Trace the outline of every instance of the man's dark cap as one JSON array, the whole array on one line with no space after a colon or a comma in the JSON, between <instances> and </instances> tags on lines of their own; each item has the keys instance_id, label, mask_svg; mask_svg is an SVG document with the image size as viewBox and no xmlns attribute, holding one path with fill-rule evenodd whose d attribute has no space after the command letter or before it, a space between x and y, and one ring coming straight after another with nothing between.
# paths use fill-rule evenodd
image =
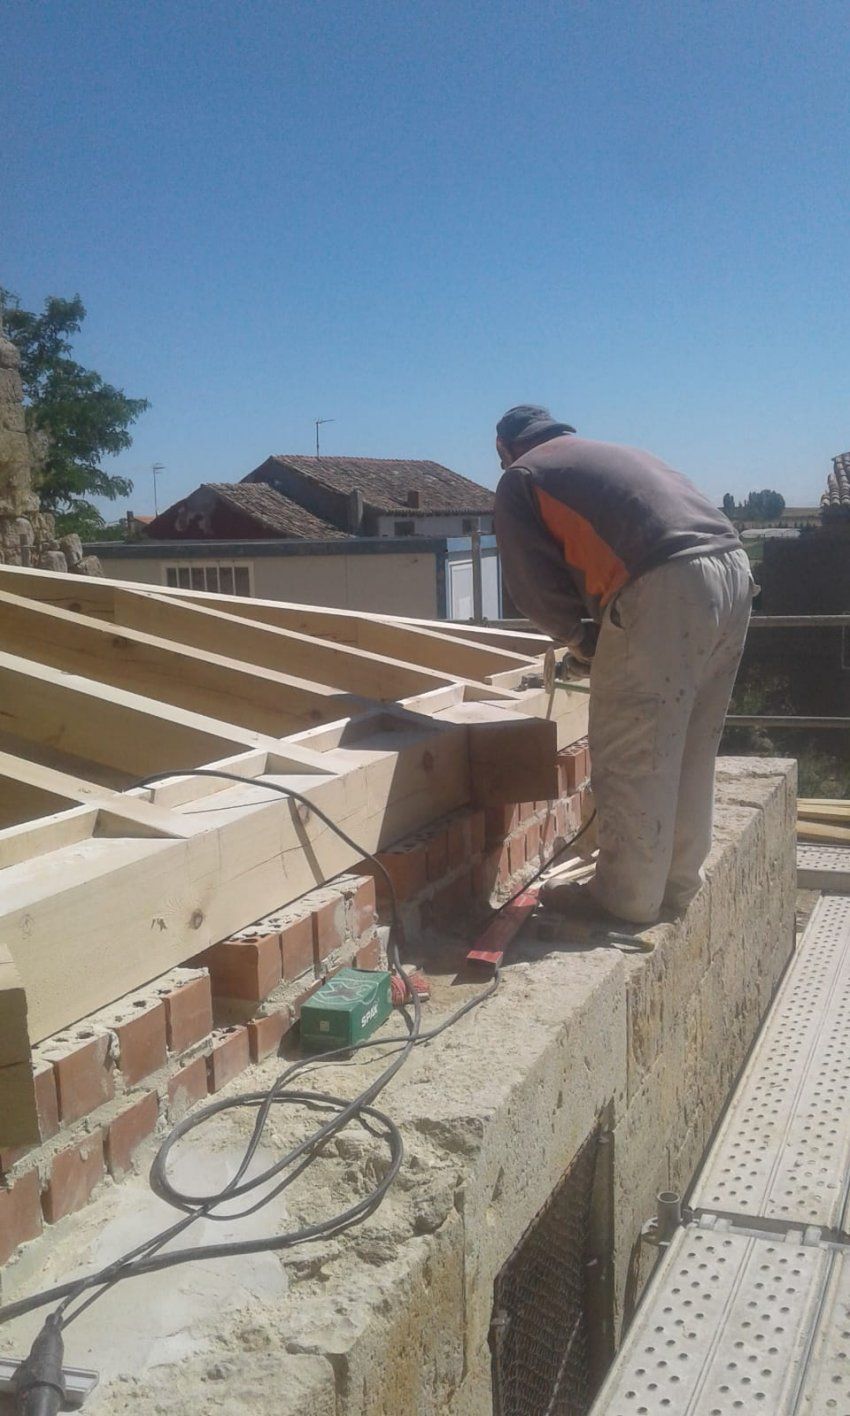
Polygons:
<instances>
[{"instance_id":1,"label":"man's dark cap","mask_svg":"<svg viewBox=\"0 0 850 1416\"><path fill-rule=\"evenodd\" d=\"M570 425L558 422L545 407L533 405L519 405L508 410L498 422L496 430L500 440L509 445L519 443L544 441L566 433L575 433L575 428Z\"/></svg>"}]
</instances>

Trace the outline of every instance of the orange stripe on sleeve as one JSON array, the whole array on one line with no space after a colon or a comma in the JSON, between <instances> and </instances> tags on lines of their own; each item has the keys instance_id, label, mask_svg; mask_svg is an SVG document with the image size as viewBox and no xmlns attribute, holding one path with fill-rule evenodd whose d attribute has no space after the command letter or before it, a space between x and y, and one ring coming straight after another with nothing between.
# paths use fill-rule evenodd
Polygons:
<instances>
[{"instance_id":1,"label":"orange stripe on sleeve","mask_svg":"<svg viewBox=\"0 0 850 1416\"><path fill-rule=\"evenodd\" d=\"M595 530L588 520L556 498L536 486L534 492L543 521L553 538L561 545L565 560L584 573L586 591L600 600L603 608L622 587L629 578L625 565Z\"/></svg>"}]
</instances>

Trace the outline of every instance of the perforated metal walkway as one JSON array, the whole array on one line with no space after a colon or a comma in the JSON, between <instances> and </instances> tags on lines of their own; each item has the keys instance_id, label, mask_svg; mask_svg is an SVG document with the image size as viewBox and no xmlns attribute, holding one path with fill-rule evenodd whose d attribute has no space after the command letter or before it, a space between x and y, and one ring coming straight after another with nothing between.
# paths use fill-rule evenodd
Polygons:
<instances>
[{"instance_id":1,"label":"perforated metal walkway","mask_svg":"<svg viewBox=\"0 0 850 1416\"><path fill-rule=\"evenodd\" d=\"M690 1199L692 1220L676 1234L656 1273L616 1361L592 1409L592 1416L741 1416L760 1411L773 1416L850 1416L850 935L850 896L832 895L819 900Z\"/></svg>"},{"instance_id":2,"label":"perforated metal walkway","mask_svg":"<svg viewBox=\"0 0 850 1416\"><path fill-rule=\"evenodd\" d=\"M842 892L850 892L850 846L819 845L797 842L797 883L800 888Z\"/></svg>"}]
</instances>

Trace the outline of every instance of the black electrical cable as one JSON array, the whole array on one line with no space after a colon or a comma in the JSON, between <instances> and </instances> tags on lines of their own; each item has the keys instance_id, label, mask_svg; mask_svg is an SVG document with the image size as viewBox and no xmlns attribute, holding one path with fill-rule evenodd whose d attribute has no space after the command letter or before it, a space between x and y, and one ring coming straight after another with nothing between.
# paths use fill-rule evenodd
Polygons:
<instances>
[{"instance_id":1,"label":"black electrical cable","mask_svg":"<svg viewBox=\"0 0 850 1416\"><path fill-rule=\"evenodd\" d=\"M421 1001L402 965L399 946L404 937L396 893L390 873L376 855L365 850L312 801L288 787L219 770L202 768L170 771L132 784L138 789L178 776L200 776L256 785L285 796L314 814L360 857L371 861L385 880L390 901L391 923L388 947L389 965L402 979L414 1012L406 1034L368 1039L335 1051L296 1061L266 1091L241 1094L211 1103L177 1124L161 1144L150 1171L150 1185L158 1196L185 1213L182 1219L94 1274L53 1287L0 1308L0 1325L54 1301L60 1304L50 1319L61 1330L121 1280L192 1261L283 1250L320 1237L331 1237L361 1221L377 1209L399 1171L403 1157L403 1141L397 1124L370 1104L404 1064L414 1046L432 1041L495 993L501 977L497 966L489 986L432 1029L421 1030ZM255 1213L294 1182L334 1136L354 1119L387 1143L391 1158L385 1173L366 1196L335 1216L287 1234L159 1252L200 1218L231 1221ZM236 1173L222 1190L205 1196L181 1193L167 1178L167 1161L173 1147L188 1133L223 1111L245 1106L258 1108L253 1131ZM395 1059L353 1100L319 1092L288 1089L288 1084L298 1075L366 1048L397 1045ZM273 1106L292 1104L333 1112L332 1116L273 1165L249 1179L244 1179L259 1146ZM289 1173L245 1210L218 1215L215 1208L237 1197L247 1196L285 1172ZM588 830L596 813L497 912L504 910ZM70 1312L71 1305L89 1290L93 1290Z\"/></svg>"}]
</instances>

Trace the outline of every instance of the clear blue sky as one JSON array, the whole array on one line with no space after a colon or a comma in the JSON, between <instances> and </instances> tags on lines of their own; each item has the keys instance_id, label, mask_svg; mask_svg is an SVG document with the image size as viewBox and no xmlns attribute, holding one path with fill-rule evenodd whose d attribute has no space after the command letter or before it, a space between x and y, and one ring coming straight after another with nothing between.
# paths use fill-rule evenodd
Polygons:
<instances>
[{"instance_id":1,"label":"clear blue sky","mask_svg":"<svg viewBox=\"0 0 850 1416\"><path fill-rule=\"evenodd\" d=\"M271 452L312 451L313 418L335 418L322 431L327 453L433 458L488 484L497 479L491 425L508 404L542 400L588 436L651 447L715 495L775 485L791 504L816 500L833 454L850 446L850 320L848 314L850 143L850 9L844 0L590 0L519 4L496 0L303 0L121 0L7 0L2 10L0 277L32 309L48 294L81 294L89 312L76 354L108 379L152 403L119 467L136 478L133 509L152 511L150 462L161 461L160 507L204 480L237 480Z\"/></svg>"}]
</instances>

